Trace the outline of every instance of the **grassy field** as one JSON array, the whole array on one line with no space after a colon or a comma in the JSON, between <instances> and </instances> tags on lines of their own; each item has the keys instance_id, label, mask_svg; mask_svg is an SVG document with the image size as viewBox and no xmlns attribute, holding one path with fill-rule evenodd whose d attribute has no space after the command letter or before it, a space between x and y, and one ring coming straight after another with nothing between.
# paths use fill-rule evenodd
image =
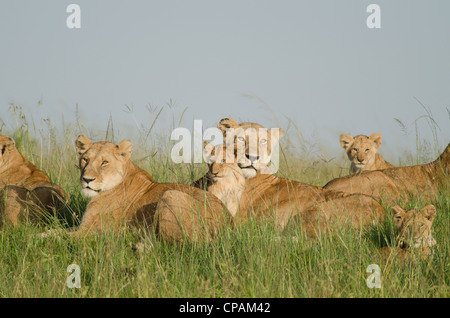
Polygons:
<instances>
[{"instance_id":1,"label":"grassy field","mask_svg":"<svg viewBox=\"0 0 450 318\"><path fill-rule=\"evenodd\" d=\"M450 193L442 193L436 202L422 202L418 199L406 202L402 208L421 208L430 203L434 203L438 211L432 230L439 246L431 257L424 259L416 254L402 262L396 258L382 258L378 252L380 247L396 244L396 234L390 221L381 228L361 233L349 230L336 229L332 235L321 236L316 240L307 240L298 228L280 237L270 222L258 224L252 222L224 232L212 243L167 244L151 237L144 241L144 249L137 249L138 237L127 231L117 235L103 234L84 239L75 239L68 237L40 239L36 235L49 228L65 228L78 223L88 201L80 195L76 154L74 143L77 133L75 128L69 128L63 132L52 131L43 139L27 125L26 117L19 118L17 129L9 132L4 130L1 134L11 134L15 139L19 149L28 159L50 175L52 181L63 187L71 197L70 205L76 215L41 228L26 224L17 228L5 227L0 231L0 297L450 297ZM167 147L137 143L132 159L135 163L147 171L159 182L178 182L188 184L206 171L206 165L173 164L170 159ZM339 165L306 160L289 153L282 153L279 176L322 186L329 180L343 173ZM79 265L81 272L81 288L69 288L66 284L69 274L66 269L71 264ZM378 264L381 270L381 288L369 288L366 281L370 274L366 268L371 264ZM291 235L297 235L298 241L292 241Z\"/></svg>"}]
</instances>

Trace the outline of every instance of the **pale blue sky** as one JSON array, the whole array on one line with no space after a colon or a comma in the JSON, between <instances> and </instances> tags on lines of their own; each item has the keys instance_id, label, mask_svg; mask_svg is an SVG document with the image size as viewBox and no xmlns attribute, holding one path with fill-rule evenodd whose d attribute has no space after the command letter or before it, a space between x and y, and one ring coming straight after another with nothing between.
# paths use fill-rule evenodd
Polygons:
<instances>
[{"instance_id":1,"label":"pale blue sky","mask_svg":"<svg viewBox=\"0 0 450 318\"><path fill-rule=\"evenodd\" d=\"M34 113L36 118L49 117L55 122L61 120L72 121L77 103L87 124L92 126L94 118L105 130L110 113L117 128L121 128L123 137L138 124L150 125L153 119L145 106L150 104L158 108L173 99L178 113L188 106L183 124L190 129L193 119L202 119L207 126L214 126L220 118L231 117L243 121L252 120L267 126L277 126L276 114L282 128L287 128L289 118L307 139L316 136L314 131L320 131L319 138L339 150L338 135L343 132L354 135L381 132L384 137L382 149L391 153L397 145L413 148L415 139L414 121L425 113L415 97L430 109L439 127L438 140L441 148L450 141L450 67L450 0L415 1L411 0L381 1L349 0L345 1L203 0L118 1L44 0L37 1L3 0L0 5L0 117L8 123L8 103L13 102ZM81 6L81 30L66 28L66 8L72 2ZM381 6L381 29L368 29L366 25L366 8L371 2ZM421 137L432 139L432 133L424 119L418 121ZM409 135L405 136L394 118L399 119L409 126ZM269 105L274 114L265 109L260 102L245 95L257 96ZM159 121L160 129L164 129L169 116L168 111ZM125 105L134 105L134 117L125 112ZM36 106L42 98L42 106Z\"/></svg>"}]
</instances>

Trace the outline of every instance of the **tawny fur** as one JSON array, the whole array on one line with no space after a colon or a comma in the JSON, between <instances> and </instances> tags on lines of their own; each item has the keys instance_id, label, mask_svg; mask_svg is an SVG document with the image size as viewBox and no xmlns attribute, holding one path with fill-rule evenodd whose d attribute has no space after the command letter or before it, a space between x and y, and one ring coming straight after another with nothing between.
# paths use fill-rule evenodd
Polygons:
<instances>
[{"instance_id":1,"label":"tawny fur","mask_svg":"<svg viewBox=\"0 0 450 318\"><path fill-rule=\"evenodd\" d=\"M303 222L310 232L318 230L312 226L323 226L330 220L347 222L356 227L367 225L379 221L384 218L385 212L378 202L367 196L353 195L328 190L299 182L277 177L268 168L269 160L263 161L261 157L253 162L246 160L240 163L241 168L256 170L255 176L247 176L246 183L243 195L241 199L239 211L235 219L245 222L250 219L273 219L281 231L292 217L297 216ZM257 127L261 131L266 131L264 135L271 136L270 130L254 123L245 123L239 124L232 119L227 118L220 121L218 127L224 132L223 127L240 128L244 130L248 127ZM269 148L267 152L269 159L275 146L282 134L281 129L278 136L267 141ZM248 158L251 154L251 149L246 146L244 155ZM258 134L254 139L259 143L261 139ZM239 140L235 140L235 144L239 146Z\"/></svg>"},{"instance_id":2,"label":"tawny fur","mask_svg":"<svg viewBox=\"0 0 450 318\"><path fill-rule=\"evenodd\" d=\"M385 256L389 256L394 253L398 254L401 257L407 257L413 252L418 252L422 257L426 258L432 253L433 249L437 244L432 234L432 226L436 213L436 209L433 205L429 205L420 210L420 211L413 209L406 211L398 206L393 207L394 216L394 221L398 234L397 245L394 247L383 247L380 252Z\"/></svg>"},{"instance_id":3,"label":"tawny fur","mask_svg":"<svg viewBox=\"0 0 450 318\"><path fill-rule=\"evenodd\" d=\"M234 120L230 118L225 118L220 120L217 126L222 132L226 146L233 145L236 150L236 156L240 159L238 164L246 178L251 178L255 176L258 170L264 173L271 173L269 166L273 149L276 149L277 144L283 133L281 129L274 128L269 130L259 124L250 122L238 123Z\"/></svg>"},{"instance_id":4,"label":"tawny fur","mask_svg":"<svg viewBox=\"0 0 450 318\"><path fill-rule=\"evenodd\" d=\"M171 242L181 242L186 240L193 241L208 241L212 239L221 231L227 228L232 228L234 224L232 217L223 203L210 193L203 191L203 196L197 192L189 193L179 189L165 191L157 204L155 215L156 231L161 239Z\"/></svg>"},{"instance_id":5,"label":"tawny fur","mask_svg":"<svg viewBox=\"0 0 450 318\"><path fill-rule=\"evenodd\" d=\"M181 231L179 227L188 226L188 218L195 221L199 216L191 211L184 216L186 222L182 225L175 212L164 208L163 196L169 190L176 190L195 200L203 202L206 206L205 215L216 218L215 228L209 229L212 235L222 223L219 219L224 209L223 204L213 195L207 192L184 184L168 183L156 183L149 174L132 163L130 159L132 150L131 142L124 140L118 145L108 142L100 142L92 143L85 135L77 137L76 145L78 150L81 170L80 181L83 188L83 193L89 197L89 202L78 229L70 234L78 236L104 231L118 231L123 224L146 232L155 229L161 238L169 240L179 240L183 235L191 238L197 235L207 235L208 232L197 233ZM178 204L183 201L183 197L179 196L174 200ZM162 203L161 208L157 211L158 202Z\"/></svg>"},{"instance_id":6,"label":"tawny fur","mask_svg":"<svg viewBox=\"0 0 450 318\"><path fill-rule=\"evenodd\" d=\"M0 135L0 224L8 224L17 225L26 220L34 222L39 222L43 220L47 217L59 212L64 206L67 199L66 195L63 189L57 185L51 183L49 177L26 159L17 149L13 140L9 136Z\"/></svg>"},{"instance_id":7,"label":"tawny fur","mask_svg":"<svg viewBox=\"0 0 450 318\"><path fill-rule=\"evenodd\" d=\"M415 197L419 197L426 201L431 201L436 200L436 196L438 192L449 190L450 152L450 143L441 155L434 161L430 163L422 165L399 167L392 168L379 171L365 171L360 174L343 177L335 179L327 183L323 188L327 189L349 193L360 193L372 196L378 200L382 199L385 203L396 203L400 198L409 199Z\"/></svg>"},{"instance_id":8,"label":"tawny fur","mask_svg":"<svg viewBox=\"0 0 450 318\"><path fill-rule=\"evenodd\" d=\"M158 225L158 233L164 239L170 241L182 241L187 238L190 240L207 240L215 236L220 229L234 226L233 217L237 212L239 208L239 202L244 190L245 184L245 179L243 174L236 162L237 159L235 150L228 153L225 145L213 146L206 142L204 144L205 157L208 161L208 171L204 176L193 183L192 186L208 191L208 193L219 199L222 205L217 202L206 202L201 198L195 198L180 191L172 190L165 192L158 203L156 211L156 217Z\"/></svg>"},{"instance_id":9,"label":"tawny fur","mask_svg":"<svg viewBox=\"0 0 450 318\"><path fill-rule=\"evenodd\" d=\"M345 150L350 161L351 162L350 173L360 173L364 171L380 170L394 167L383 159L381 155L377 153L382 141L382 135L378 133L375 133L369 136L359 135L354 137L344 134L340 135L340 141L341 147Z\"/></svg>"},{"instance_id":10,"label":"tawny fur","mask_svg":"<svg viewBox=\"0 0 450 318\"><path fill-rule=\"evenodd\" d=\"M231 149L227 154L227 147L224 145L213 146L207 142L204 142L204 149L205 157L208 161L208 171L205 176L196 181L192 184L193 186L203 188L214 195L221 200L230 212L232 216L236 215L239 208L239 203L245 187L245 178L243 173L237 163L237 158L236 149Z\"/></svg>"},{"instance_id":11,"label":"tawny fur","mask_svg":"<svg viewBox=\"0 0 450 318\"><path fill-rule=\"evenodd\" d=\"M236 218L243 222L252 219L273 219L280 230L284 229L287 223L294 217L296 221L301 223L308 235L315 236L318 232L322 232L335 223L348 224L356 228L360 228L379 223L383 221L386 213L382 206L370 196L326 190L322 188L278 177L272 174L258 174L253 178L247 179L244 193L241 199L239 213Z\"/></svg>"},{"instance_id":12,"label":"tawny fur","mask_svg":"<svg viewBox=\"0 0 450 318\"><path fill-rule=\"evenodd\" d=\"M233 219L235 223L242 223L251 219L262 220L273 220L279 230L283 230L290 219L295 216L300 216L300 220L308 227L310 232L318 231L317 226L322 227L335 221L347 222L356 227L366 226L383 220L386 213L379 203L369 196L348 194L329 190L277 177L271 173L267 166L267 161L257 160L252 162L248 159L237 161L241 170L251 170L255 172L243 173L246 177L244 190L240 201L239 208ZM222 128L243 128L232 119L227 118L221 121L217 127ZM246 122L243 126L257 127L261 129L266 129L259 125ZM277 140L269 140L269 143L272 147ZM172 203L168 200L164 203L170 207ZM238 143L237 137L231 142ZM245 153L245 157L249 157L251 153ZM192 205L187 200L186 207Z\"/></svg>"}]
</instances>

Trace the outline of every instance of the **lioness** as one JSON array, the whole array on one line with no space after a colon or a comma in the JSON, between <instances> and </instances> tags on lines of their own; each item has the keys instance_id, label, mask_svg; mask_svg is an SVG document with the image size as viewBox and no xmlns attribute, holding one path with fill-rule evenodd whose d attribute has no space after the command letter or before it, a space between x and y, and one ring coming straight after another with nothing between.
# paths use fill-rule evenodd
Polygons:
<instances>
[{"instance_id":1,"label":"lioness","mask_svg":"<svg viewBox=\"0 0 450 318\"><path fill-rule=\"evenodd\" d=\"M0 135L0 186L2 189L0 192L0 226L5 223L14 225L18 225L25 220L29 220L33 222L38 222L43 220L48 216L53 215L55 211L58 212L63 208L67 200L66 195L63 189L56 185L51 183L49 177L26 159L21 154L16 147L14 140L9 137L4 135Z\"/></svg>"},{"instance_id":2,"label":"lioness","mask_svg":"<svg viewBox=\"0 0 450 318\"><path fill-rule=\"evenodd\" d=\"M80 171L80 183L82 187L82 194L90 199L78 229L70 234L77 236L89 234L105 230L118 231L122 223L150 232L154 227L154 218L156 222L156 231L164 239L181 239L183 235L187 235L191 238L210 234L214 235L219 228L228 223L227 214L222 214L224 207L220 200L207 192L184 184L166 183L157 183L149 174L132 163L130 159L133 148L131 141L124 140L118 145L103 141L92 143L88 137L80 135L75 142L78 151ZM184 224L180 224L180 220L169 210L155 215L157 205L164 193L169 190L174 190L196 200L202 201L207 208L201 211L204 224L209 224L211 218L216 222L209 228L202 228L204 232L181 231L180 228L189 226L188 221L196 222L197 215L190 214L185 216ZM174 201L182 202L182 196L178 196ZM174 227L178 232L174 232Z\"/></svg>"},{"instance_id":3,"label":"lioness","mask_svg":"<svg viewBox=\"0 0 450 318\"><path fill-rule=\"evenodd\" d=\"M327 183L323 188L327 189L349 193L360 193L372 196L378 200L382 199L384 202L393 203L402 197L407 198L418 196L427 201L434 200L438 191L448 189L450 165L450 143L441 155L434 161L428 164L402 167L398 167L375 171L365 171L360 174L337 178Z\"/></svg>"},{"instance_id":4,"label":"lioness","mask_svg":"<svg viewBox=\"0 0 450 318\"><path fill-rule=\"evenodd\" d=\"M377 153L382 141L382 135L379 133L375 133L369 136L361 135L353 137L349 135L345 134L340 135L340 141L341 147L345 150L350 161L351 162L350 173L359 173L363 171L387 169L393 167L393 166L384 160L382 156Z\"/></svg>"},{"instance_id":5,"label":"lioness","mask_svg":"<svg viewBox=\"0 0 450 318\"><path fill-rule=\"evenodd\" d=\"M322 220L336 220L349 221L353 226L358 227L381 221L385 215L385 210L371 197L363 195L354 195L328 190L294 181L276 177L269 168L269 164L275 145L279 138L279 134L273 134L262 126L255 123L244 123L240 124L229 118L219 121L218 127L223 133L228 146L240 148L242 152L238 150L237 162L245 177L245 187L239 204L239 208L234 216L234 222L245 222L250 219L273 219L278 229L283 230L288 221L295 215L303 215L311 221L311 216L319 213L323 216ZM166 198L163 205L167 208L174 205L181 219L184 210L189 210L191 205L195 206L200 203L185 197L182 207L175 202L177 197L176 193L172 193L172 198ZM264 147L255 147L249 144L249 140L256 140L258 145L264 145ZM247 134L246 128L251 128ZM257 132L262 129L261 135ZM315 222L306 222L310 225Z\"/></svg>"},{"instance_id":6,"label":"lioness","mask_svg":"<svg viewBox=\"0 0 450 318\"><path fill-rule=\"evenodd\" d=\"M397 244L395 248L388 247L384 247L381 251L382 254L389 254L393 252L396 252L404 256L410 253L411 249L417 249L425 257L431 253L433 247L436 246L436 241L432 235L432 231L431 229L436 213L436 209L433 205L429 205L418 211L413 209L406 211L398 206L393 206L393 213L394 221L398 234Z\"/></svg>"}]
</instances>

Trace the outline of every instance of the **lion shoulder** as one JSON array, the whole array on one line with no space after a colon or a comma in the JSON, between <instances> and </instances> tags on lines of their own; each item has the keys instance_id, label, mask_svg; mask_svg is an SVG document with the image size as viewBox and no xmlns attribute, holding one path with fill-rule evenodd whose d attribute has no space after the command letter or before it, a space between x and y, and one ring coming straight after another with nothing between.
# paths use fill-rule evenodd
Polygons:
<instances>
[{"instance_id":1,"label":"lion shoulder","mask_svg":"<svg viewBox=\"0 0 450 318\"><path fill-rule=\"evenodd\" d=\"M50 184L50 179L48 175L42 171L37 167L20 154L17 149L8 155L8 166L0 175L1 183L22 186L30 190L38 186Z\"/></svg>"}]
</instances>

